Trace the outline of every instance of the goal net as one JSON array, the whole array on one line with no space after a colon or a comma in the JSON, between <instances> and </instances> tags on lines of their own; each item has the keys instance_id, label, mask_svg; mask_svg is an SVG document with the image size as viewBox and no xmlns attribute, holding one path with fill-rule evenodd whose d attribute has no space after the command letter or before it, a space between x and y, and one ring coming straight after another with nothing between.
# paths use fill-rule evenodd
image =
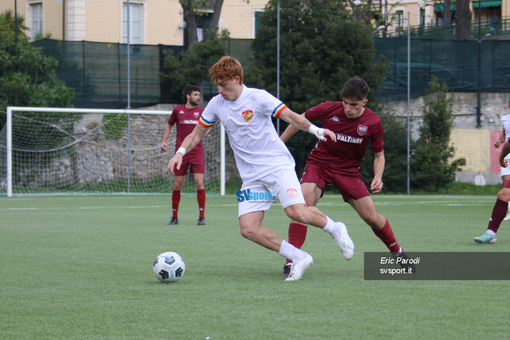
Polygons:
<instances>
[{"instance_id":1,"label":"goal net","mask_svg":"<svg viewBox=\"0 0 510 340\"><path fill-rule=\"evenodd\" d=\"M0 133L0 195L43 194L121 194L169 194L173 191L174 178L167 169L168 162L175 150L175 125L167 142L169 152L161 151L161 140L172 111L78 109L32 108L17 108L9 107L7 114L7 123ZM209 135L203 138L205 162L205 186L208 193L221 193L221 131L220 124L216 124ZM193 175L188 172L182 193L196 193Z\"/></svg>"}]
</instances>

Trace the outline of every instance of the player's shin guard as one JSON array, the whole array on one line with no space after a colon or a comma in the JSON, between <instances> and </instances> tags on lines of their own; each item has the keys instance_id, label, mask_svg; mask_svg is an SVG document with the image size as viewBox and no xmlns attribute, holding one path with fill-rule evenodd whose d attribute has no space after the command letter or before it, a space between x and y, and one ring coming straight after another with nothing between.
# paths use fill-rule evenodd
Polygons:
<instances>
[{"instance_id":1,"label":"player's shin guard","mask_svg":"<svg viewBox=\"0 0 510 340\"><path fill-rule=\"evenodd\" d=\"M288 242L297 248L300 249L304 243L306 238L307 230L307 226L299 223L292 222L289 226L288 235ZM291 260L287 260L287 264L292 262Z\"/></svg>"},{"instance_id":2,"label":"player's shin guard","mask_svg":"<svg viewBox=\"0 0 510 340\"><path fill-rule=\"evenodd\" d=\"M178 212L181 195L181 191L173 190L172 197L172 210L173 212L172 217L174 218L178 218Z\"/></svg>"},{"instance_id":3,"label":"player's shin guard","mask_svg":"<svg viewBox=\"0 0 510 340\"><path fill-rule=\"evenodd\" d=\"M497 199L496 203L495 203L488 227L488 230L491 230L496 234L499 227L506 215L508 206L508 202L503 201L499 199Z\"/></svg>"},{"instance_id":4,"label":"player's shin guard","mask_svg":"<svg viewBox=\"0 0 510 340\"><path fill-rule=\"evenodd\" d=\"M200 189L202 190L197 190L197 198L199 209L199 218L205 218L205 207L206 197L206 193L205 189Z\"/></svg>"},{"instance_id":5,"label":"player's shin guard","mask_svg":"<svg viewBox=\"0 0 510 340\"><path fill-rule=\"evenodd\" d=\"M386 220L386 222L384 226L381 230L378 230L372 229L374 233L388 248L392 253L398 253L400 249L400 247L395 237L391 227L388 220Z\"/></svg>"}]
</instances>

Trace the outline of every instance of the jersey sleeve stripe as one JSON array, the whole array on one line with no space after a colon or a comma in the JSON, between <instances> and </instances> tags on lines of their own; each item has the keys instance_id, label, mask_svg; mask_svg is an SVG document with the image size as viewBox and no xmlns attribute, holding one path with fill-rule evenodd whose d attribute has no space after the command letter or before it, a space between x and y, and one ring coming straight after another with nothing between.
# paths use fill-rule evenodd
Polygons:
<instances>
[{"instance_id":1,"label":"jersey sleeve stripe","mask_svg":"<svg viewBox=\"0 0 510 340\"><path fill-rule=\"evenodd\" d=\"M281 103L280 105L275 108L273 112L272 117L277 118L279 118L279 116L283 110L287 108L287 106L285 104Z\"/></svg>"},{"instance_id":2,"label":"jersey sleeve stripe","mask_svg":"<svg viewBox=\"0 0 510 340\"><path fill-rule=\"evenodd\" d=\"M202 117L200 117L199 122L200 125L206 128L208 128L212 126L215 122L210 122L206 120Z\"/></svg>"}]
</instances>

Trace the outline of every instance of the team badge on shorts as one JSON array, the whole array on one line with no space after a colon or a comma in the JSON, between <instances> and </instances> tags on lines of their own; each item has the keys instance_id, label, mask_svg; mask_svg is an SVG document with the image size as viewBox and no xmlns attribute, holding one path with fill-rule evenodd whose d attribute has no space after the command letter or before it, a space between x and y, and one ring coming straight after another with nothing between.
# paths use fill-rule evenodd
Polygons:
<instances>
[{"instance_id":1,"label":"team badge on shorts","mask_svg":"<svg viewBox=\"0 0 510 340\"><path fill-rule=\"evenodd\" d=\"M242 113L243 118L246 122L250 123L253 117L253 111L251 110L247 110L243 112Z\"/></svg>"},{"instance_id":2,"label":"team badge on shorts","mask_svg":"<svg viewBox=\"0 0 510 340\"><path fill-rule=\"evenodd\" d=\"M297 197L298 193L299 192L295 189L291 188L287 190L287 194L293 199Z\"/></svg>"},{"instance_id":3,"label":"team badge on shorts","mask_svg":"<svg viewBox=\"0 0 510 340\"><path fill-rule=\"evenodd\" d=\"M362 125L358 125L357 129L357 133L361 136L363 136L367 133L368 129L368 126Z\"/></svg>"}]
</instances>

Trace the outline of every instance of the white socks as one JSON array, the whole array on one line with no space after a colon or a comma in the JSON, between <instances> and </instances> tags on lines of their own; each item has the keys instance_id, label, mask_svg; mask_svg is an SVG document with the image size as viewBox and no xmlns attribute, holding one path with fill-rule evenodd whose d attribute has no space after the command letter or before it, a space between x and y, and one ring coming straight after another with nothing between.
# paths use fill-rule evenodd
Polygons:
<instances>
[{"instance_id":1,"label":"white socks","mask_svg":"<svg viewBox=\"0 0 510 340\"><path fill-rule=\"evenodd\" d=\"M488 233L492 236L496 236L496 233L495 232L491 230L487 230L487 234Z\"/></svg>"},{"instance_id":2,"label":"white socks","mask_svg":"<svg viewBox=\"0 0 510 340\"><path fill-rule=\"evenodd\" d=\"M285 240L282 240L282 243L279 252L279 254L295 263L302 259L306 257L307 253L297 248L289 243Z\"/></svg>"},{"instance_id":3,"label":"white socks","mask_svg":"<svg viewBox=\"0 0 510 340\"><path fill-rule=\"evenodd\" d=\"M335 240L341 237L341 235L340 228L339 228L336 226L334 221L327 216L327 223L325 227L322 230L330 234Z\"/></svg>"}]
</instances>

